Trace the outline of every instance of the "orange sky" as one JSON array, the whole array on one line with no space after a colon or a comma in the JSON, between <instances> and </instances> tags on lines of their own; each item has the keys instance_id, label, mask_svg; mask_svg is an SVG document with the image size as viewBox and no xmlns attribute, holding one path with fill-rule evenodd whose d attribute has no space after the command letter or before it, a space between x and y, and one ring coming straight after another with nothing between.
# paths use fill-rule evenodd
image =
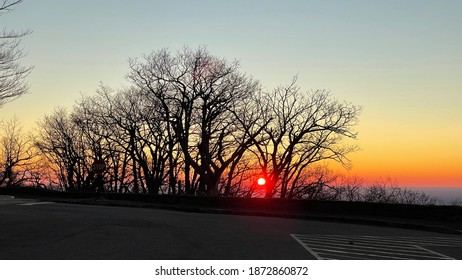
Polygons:
<instances>
[{"instance_id":1,"label":"orange sky","mask_svg":"<svg viewBox=\"0 0 462 280\"><path fill-rule=\"evenodd\" d=\"M451 123L436 124L424 119L421 123L410 123L410 119L403 119L402 121L385 123L376 122L367 118L369 114L366 108L359 128L359 140L355 142L360 145L361 150L350 156L353 166L349 173L372 180L381 177L389 177L398 181L400 186L417 186L421 187L432 186L462 187L462 131L454 129Z\"/></svg>"}]
</instances>

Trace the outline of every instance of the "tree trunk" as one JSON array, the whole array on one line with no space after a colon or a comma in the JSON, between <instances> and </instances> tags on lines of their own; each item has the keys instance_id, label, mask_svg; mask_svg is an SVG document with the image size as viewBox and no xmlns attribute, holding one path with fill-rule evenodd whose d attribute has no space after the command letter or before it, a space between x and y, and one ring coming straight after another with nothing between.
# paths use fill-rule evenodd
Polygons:
<instances>
[{"instance_id":1,"label":"tree trunk","mask_svg":"<svg viewBox=\"0 0 462 280\"><path fill-rule=\"evenodd\" d=\"M206 192L208 196L219 196L218 186L221 176L222 172L217 171L215 174L206 176L204 181L206 186Z\"/></svg>"}]
</instances>

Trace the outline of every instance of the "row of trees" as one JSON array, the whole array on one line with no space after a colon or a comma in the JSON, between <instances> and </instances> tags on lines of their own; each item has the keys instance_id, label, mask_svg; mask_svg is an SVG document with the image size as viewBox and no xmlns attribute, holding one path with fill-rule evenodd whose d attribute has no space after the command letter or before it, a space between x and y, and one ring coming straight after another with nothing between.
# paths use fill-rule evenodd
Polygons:
<instances>
[{"instance_id":1,"label":"row of trees","mask_svg":"<svg viewBox=\"0 0 462 280\"><path fill-rule=\"evenodd\" d=\"M267 181L264 196L271 197L277 193L282 197L302 197L312 178L315 163L330 159L346 164L346 155L355 149L340 144L343 137L356 138L352 130L357 120L360 108L333 100L327 92L321 91L302 93L294 83L270 92L262 91L257 81L239 71L239 65L210 55L204 47L196 50L185 49L174 56L167 49L152 53L139 60L130 60L130 71L127 77L132 86L115 91L102 85L95 96L83 97L71 112L60 108L40 122L34 140L24 140L20 136L20 128L16 120L3 124L0 185L10 186L24 184L51 185L70 191L94 191L94 174L89 167L94 159L104 160L109 167L104 176L106 190L117 192L180 193L206 193L210 195L252 195L255 176L263 176ZM29 30L19 32L4 30L0 37L0 106L26 93L29 88L25 80L32 68L23 66L18 62L25 56L20 44L22 37L29 34ZM10 11L23 0L3 0L0 4L0 14Z\"/></svg>"},{"instance_id":2,"label":"row of trees","mask_svg":"<svg viewBox=\"0 0 462 280\"><path fill-rule=\"evenodd\" d=\"M314 181L321 182L318 163L333 160L348 166L347 154L357 149L342 142L344 138L357 138L353 131L361 108L333 99L327 91L302 92L296 85L296 78L289 85L270 91L263 91L258 81L240 72L238 62L229 62L211 55L205 48L191 49L186 48L176 54L164 49L138 59L130 60L130 71L127 76L132 85L117 90L101 85L95 95L82 97L71 111L60 108L40 121L32 145L35 152L47 160L46 167L54 169L54 185L69 191L92 191L95 177L90 167L94 159L105 160L107 167L104 177L106 191L123 192L206 194L210 195L239 196L263 195L267 197L303 198ZM264 177L267 182L264 189L255 188L257 177Z\"/></svg>"},{"instance_id":3,"label":"row of trees","mask_svg":"<svg viewBox=\"0 0 462 280\"><path fill-rule=\"evenodd\" d=\"M54 141L56 151L60 147L80 147L84 153L88 153L89 161L71 149L67 150L68 156L64 156L64 148L61 155L63 159L69 158L68 162L54 159L45 160L36 143L32 141L32 137L25 136L17 120L13 120L3 123L2 128L3 134L0 140L0 187L33 186L44 188L60 188L71 191L70 186L77 190L95 191L88 180L88 176L92 176L90 167L92 155L103 155L105 150L112 154L105 159L110 169L106 173L106 180L105 191L114 192L126 192L133 191L134 179L130 174L133 169L129 149L121 149L117 151L113 148L106 146L110 141L93 149L88 146L91 142L84 144L77 141L72 142L71 139L86 139L82 130L66 130L81 132L65 137L70 141L59 143ZM306 180L306 185L298 187L297 198L324 200L336 200L362 202L393 203L429 205L442 204L461 205L460 201L442 202L422 192L410 189L397 187L397 182L386 177L372 182L367 182L359 177L344 177L332 172L324 166L319 165L311 171L311 180ZM244 164L242 169L235 172L241 176L230 195L235 196L261 195L265 193L254 189L242 182L250 183L256 177L245 173L258 173ZM54 118L46 117L44 121L70 125L80 119L74 114L68 114L65 110L59 109L53 114ZM64 168L71 166L71 161L69 155L73 155L75 164L73 168L74 176L68 176ZM177 186L160 185L159 193L174 192ZM142 167L138 175L142 191L152 193L152 190L145 189ZM164 168L163 177L164 182L169 179ZM63 165L56 164L50 165L50 162L58 162ZM246 175L251 180L242 180ZM62 130L62 126L54 132ZM221 181L226 183L229 178ZM56 139L65 139L58 136ZM163 166L169 166L168 162ZM232 182L236 183L234 177ZM118 167L117 163L122 163ZM175 172L180 172L180 168Z\"/></svg>"}]
</instances>

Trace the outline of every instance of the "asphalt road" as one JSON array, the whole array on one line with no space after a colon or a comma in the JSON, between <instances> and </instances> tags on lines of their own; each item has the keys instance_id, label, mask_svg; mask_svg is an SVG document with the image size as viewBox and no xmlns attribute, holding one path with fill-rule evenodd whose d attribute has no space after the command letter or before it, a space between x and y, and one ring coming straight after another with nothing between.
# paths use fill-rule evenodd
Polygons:
<instances>
[{"instance_id":1,"label":"asphalt road","mask_svg":"<svg viewBox=\"0 0 462 280\"><path fill-rule=\"evenodd\" d=\"M56 203L27 199L19 199L8 196L0 196L0 259L110 259L200 259L371 259L462 259L462 236L456 235L383 227L266 217L193 213L155 209Z\"/></svg>"}]
</instances>

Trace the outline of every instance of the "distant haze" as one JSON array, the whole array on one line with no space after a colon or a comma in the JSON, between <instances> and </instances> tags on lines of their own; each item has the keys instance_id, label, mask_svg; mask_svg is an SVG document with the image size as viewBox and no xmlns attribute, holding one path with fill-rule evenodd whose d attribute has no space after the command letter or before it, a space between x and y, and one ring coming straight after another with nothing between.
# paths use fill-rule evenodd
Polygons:
<instances>
[{"instance_id":1,"label":"distant haze","mask_svg":"<svg viewBox=\"0 0 462 280\"><path fill-rule=\"evenodd\" d=\"M462 201L462 187L454 187L450 188L446 187L413 187L409 189L425 192L428 195L434 197L439 200L443 203L447 204L452 202L456 200Z\"/></svg>"}]
</instances>

